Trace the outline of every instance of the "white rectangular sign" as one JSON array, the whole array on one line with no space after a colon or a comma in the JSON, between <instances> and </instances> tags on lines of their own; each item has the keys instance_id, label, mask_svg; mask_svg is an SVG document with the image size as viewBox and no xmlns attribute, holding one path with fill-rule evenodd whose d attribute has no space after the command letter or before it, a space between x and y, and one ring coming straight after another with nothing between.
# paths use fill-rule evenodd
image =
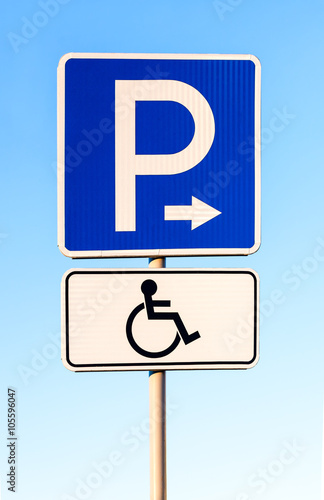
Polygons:
<instances>
[{"instance_id":1,"label":"white rectangular sign","mask_svg":"<svg viewBox=\"0 0 324 500\"><path fill-rule=\"evenodd\" d=\"M62 359L65 366L72 371L108 371L204 369L243 369L255 366L259 356L258 310L259 280L258 275L250 269L152 269L142 270L72 269L65 274L62 281Z\"/></svg>"}]
</instances>

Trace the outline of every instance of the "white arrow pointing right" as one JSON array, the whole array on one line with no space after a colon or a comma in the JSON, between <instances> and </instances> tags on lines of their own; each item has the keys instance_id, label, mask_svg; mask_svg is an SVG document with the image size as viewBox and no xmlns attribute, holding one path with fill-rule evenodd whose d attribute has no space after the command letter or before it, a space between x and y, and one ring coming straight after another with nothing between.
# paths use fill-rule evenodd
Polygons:
<instances>
[{"instance_id":1,"label":"white arrow pointing right","mask_svg":"<svg viewBox=\"0 0 324 500\"><path fill-rule=\"evenodd\" d=\"M196 228L212 219L221 214L221 212L193 196L192 197L192 205L180 206L182 205L172 206L165 206L165 220L191 220L191 230Z\"/></svg>"}]
</instances>

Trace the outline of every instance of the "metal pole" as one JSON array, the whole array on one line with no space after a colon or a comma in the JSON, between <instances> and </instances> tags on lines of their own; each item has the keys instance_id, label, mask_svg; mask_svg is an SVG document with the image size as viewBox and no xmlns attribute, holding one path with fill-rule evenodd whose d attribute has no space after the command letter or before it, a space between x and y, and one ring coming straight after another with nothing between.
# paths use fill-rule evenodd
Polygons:
<instances>
[{"instance_id":1,"label":"metal pole","mask_svg":"<svg viewBox=\"0 0 324 500\"><path fill-rule=\"evenodd\" d=\"M167 496L166 491L166 376L165 371L157 371L153 372L149 372L149 403L150 409L149 411L150 417L150 500L166 500ZM165 268L165 258L155 258L150 260L149 267L156 268Z\"/></svg>"}]
</instances>

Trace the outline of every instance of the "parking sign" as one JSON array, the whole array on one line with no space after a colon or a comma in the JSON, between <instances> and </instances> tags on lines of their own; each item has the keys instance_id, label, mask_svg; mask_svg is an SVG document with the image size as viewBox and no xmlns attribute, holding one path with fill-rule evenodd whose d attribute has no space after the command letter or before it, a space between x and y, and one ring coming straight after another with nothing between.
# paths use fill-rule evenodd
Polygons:
<instances>
[{"instance_id":1,"label":"parking sign","mask_svg":"<svg viewBox=\"0 0 324 500\"><path fill-rule=\"evenodd\" d=\"M61 59L58 70L58 125L59 247L64 254L71 257L101 257L207 255L236 255L254 253L260 245L260 81L260 64L257 58L247 55L94 54L67 54Z\"/></svg>"}]
</instances>

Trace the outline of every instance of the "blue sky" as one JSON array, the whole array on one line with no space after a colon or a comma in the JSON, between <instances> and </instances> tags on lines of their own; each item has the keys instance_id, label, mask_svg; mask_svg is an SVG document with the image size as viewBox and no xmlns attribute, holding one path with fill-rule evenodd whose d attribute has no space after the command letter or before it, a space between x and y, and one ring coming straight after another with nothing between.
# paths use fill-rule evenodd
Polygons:
<instances>
[{"instance_id":1,"label":"blue sky","mask_svg":"<svg viewBox=\"0 0 324 500\"><path fill-rule=\"evenodd\" d=\"M2 92L0 229L2 326L0 420L0 486L3 499L11 498L6 485L8 450L6 446L7 387L17 390L18 436L18 463L17 500L120 499L130 497L135 500L149 496L148 413L148 376L146 372L73 374L64 368L60 359L60 283L63 273L71 267L147 267L147 259L72 260L62 255L57 247L56 152L56 73L59 60L67 52L198 53L254 54L262 61L262 242L260 251L248 257L167 258L167 267L251 267L259 273L261 288L260 362L248 371L182 371L167 374L168 416L168 498L239 500L319 499L321 495L323 406L323 290L324 264L322 107L323 103L323 2L294 0L263 2L252 0L184 0L157 2L142 1L18 0L7 5L1 17ZM280 116L282 127L274 126L274 117ZM99 470L100 484L94 482Z\"/></svg>"}]
</instances>

